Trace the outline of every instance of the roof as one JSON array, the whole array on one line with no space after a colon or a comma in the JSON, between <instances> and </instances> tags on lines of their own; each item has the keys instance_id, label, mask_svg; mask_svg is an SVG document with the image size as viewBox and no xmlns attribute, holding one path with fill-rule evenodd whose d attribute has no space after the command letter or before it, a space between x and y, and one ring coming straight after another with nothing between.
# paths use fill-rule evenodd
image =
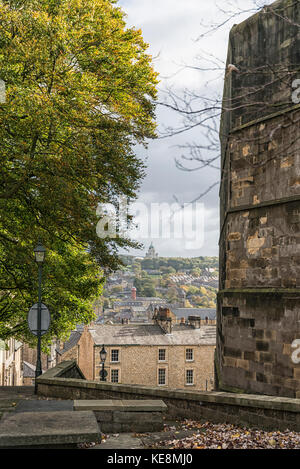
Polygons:
<instances>
[{"instance_id":1,"label":"roof","mask_svg":"<svg viewBox=\"0 0 300 469\"><path fill-rule=\"evenodd\" d=\"M175 325L171 334L165 334L159 325L153 324L106 325L104 325L96 325L89 330L94 341L95 345L104 345L108 346L115 345L147 345L151 346L158 345L215 345L216 341L216 326L206 326L196 329L186 326Z\"/></svg>"},{"instance_id":2,"label":"roof","mask_svg":"<svg viewBox=\"0 0 300 469\"><path fill-rule=\"evenodd\" d=\"M132 306L131 308L132 312L141 312L146 313L147 309L145 306Z\"/></svg>"},{"instance_id":3,"label":"roof","mask_svg":"<svg viewBox=\"0 0 300 469\"><path fill-rule=\"evenodd\" d=\"M24 361L23 362L23 377L26 378L35 378L35 376L36 366L28 362ZM41 371L44 373L44 370Z\"/></svg>"},{"instance_id":4,"label":"roof","mask_svg":"<svg viewBox=\"0 0 300 469\"><path fill-rule=\"evenodd\" d=\"M25 361L23 361L23 377L26 378L34 378L35 376L35 371L36 367L33 365Z\"/></svg>"},{"instance_id":5,"label":"roof","mask_svg":"<svg viewBox=\"0 0 300 469\"><path fill-rule=\"evenodd\" d=\"M216 318L216 309L208 308L172 308L171 311L175 314L178 319L184 318L187 319L189 315L190 316L200 316L201 319L205 319L207 317L211 320L215 320Z\"/></svg>"},{"instance_id":6,"label":"roof","mask_svg":"<svg viewBox=\"0 0 300 469\"><path fill-rule=\"evenodd\" d=\"M123 307L130 306L138 306L142 307L144 302L131 299L129 299L125 301L116 301L114 304L115 307L120 307L125 306Z\"/></svg>"},{"instance_id":7,"label":"roof","mask_svg":"<svg viewBox=\"0 0 300 469\"><path fill-rule=\"evenodd\" d=\"M58 353L62 354L66 352L75 346L78 342L81 336L82 332L78 331L72 331L69 338L65 343L64 341L64 348Z\"/></svg>"},{"instance_id":8,"label":"roof","mask_svg":"<svg viewBox=\"0 0 300 469\"><path fill-rule=\"evenodd\" d=\"M138 301L153 302L162 302L166 301L164 300L159 297L137 297L137 301L140 300Z\"/></svg>"},{"instance_id":9,"label":"roof","mask_svg":"<svg viewBox=\"0 0 300 469\"><path fill-rule=\"evenodd\" d=\"M152 303L163 303L166 301L158 297L137 297L135 300L131 298L127 299L128 300L116 301L114 303L114 307L131 306L137 306L144 307L146 302L147 304Z\"/></svg>"},{"instance_id":10,"label":"roof","mask_svg":"<svg viewBox=\"0 0 300 469\"><path fill-rule=\"evenodd\" d=\"M125 319L130 319L132 318L132 314L131 311L121 311L120 313L116 314L116 318Z\"/></svg>"}]
</instances>

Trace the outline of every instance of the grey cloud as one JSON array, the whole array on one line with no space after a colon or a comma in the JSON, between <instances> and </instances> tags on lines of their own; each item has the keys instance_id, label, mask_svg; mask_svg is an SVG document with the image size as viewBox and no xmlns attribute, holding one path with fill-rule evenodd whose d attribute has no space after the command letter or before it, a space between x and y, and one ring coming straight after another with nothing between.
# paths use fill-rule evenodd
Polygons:
<instances>
[{"instance_id":1,"label":"grey cloud","mask_svg":"<svg viewBox=\"0 0 300 469\"><path fill-rule=\"evenodd\" d=\"M208 24L219 20L214 2L205 2L197 0L189 0L185 2L181 0L120 0L119 5L126 11L128 24L142 29L144 39L150 45L149 52L154 56L160 53L154 61L155 69L163 76L169 76L178 70L179 64L186 63L195 63L195 57L201 48L225 61L229 31L233 23L243 21L243 17L233 19L225 28L219 31L213 36L206 38L199 43L193 41L201 31L201 20ZM177 197L181 203L190 202L203 192L220 177L218 171L211 169L207 169L196 172L183 172L177 169L173 158L182 155L182 151L175 146L179 144L184 144L189 141L201 141L201 133L198 128L190 132L176 137L151 141L147 150L137 147L136 152L142 159L147 160L147 175L141 186L140 196L139 200L149 204L153 202L174 202L173 195ZM157 239L153 240L159 254L165 256L178 256L187 257L203 255L218 255L219 221L218 185L201 200L205 205L208 217L205 221L205 241L204 246L194 250L186 250L184 241ZM214 74L203 74L191 69L187 69L167 80L162 79L160 86L162 90L168 85L173 85L179 93L185 86L203 93L217 93L221 95L223 90L222 75L216 80ZM166 126L178 126L180 122L178 115L165 109L159 108L157 114L158 125L161 130ZM235 0L238 7L247 8L253 4L253 0ZM220 6L227 7L227 1L219 0ZM142 240L147 248L152 239ZM141 255L141 251L131 251L132 254ZM212 80L209 86L205 86L208 79ZM265 0L264 4L272 1Z\"/></svg>"}]
</instances>

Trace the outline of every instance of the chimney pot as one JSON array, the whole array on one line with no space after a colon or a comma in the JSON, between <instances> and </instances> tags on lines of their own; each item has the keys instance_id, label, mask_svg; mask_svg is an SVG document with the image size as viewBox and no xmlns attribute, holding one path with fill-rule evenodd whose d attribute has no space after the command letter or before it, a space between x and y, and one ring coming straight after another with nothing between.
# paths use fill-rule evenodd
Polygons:
<instances>
[{"instance_id":1,"label":"chimney pot","mask_svg":"<svg viewBox=\"0 0 300 469\"><path fill-rule=\"evenodd\" d=\"M136 300L136 289L134 286L131 291L131 298L132 300Z\"/></svg>"},{"instance_id":2,"label":"chimney pot","mask_svg":"<svg viewBox=\"0 0 300 469\"><path fill-rule=\"evenodd\" d=\"M201 325L201 320L200 316L189 316L188 319L188 321L191 327L193 327L195 329L199 329Z\"/></svg>"}]
</instances>

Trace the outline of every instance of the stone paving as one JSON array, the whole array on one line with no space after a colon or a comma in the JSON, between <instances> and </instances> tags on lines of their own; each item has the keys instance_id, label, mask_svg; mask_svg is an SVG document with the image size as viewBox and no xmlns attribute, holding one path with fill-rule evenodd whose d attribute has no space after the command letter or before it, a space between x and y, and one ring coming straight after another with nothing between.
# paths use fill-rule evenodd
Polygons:
<instances>
[{"instance_id":1,"label":"stone paving","mask_svg":"<svg viewBox=\"0 0 300 469\"><path fill-rule=\"evenodd\" d=\"M15 411L17 406L21 400L36 400L34 401L47 400L43 397L34 395L34 386L0 386L0 420L3 413L6 412Z\"/></svg>"},{"instance_id":2,"label":"stone paving","mask_svg":"<svg viewBox=\"0 0 300 469\"><path fill-rule=\"evenodd\" d=\"M101 444L94 446L89 449L146 449L152 447L159 442L161 449L164 449L164 441L177 438L186 438L191 436L195 433L195 429L181 430L181 421L165 421L165 431L148 433L141 434L137 433L126 433L103 435L103 440ZM171 426L174 430L168 430Z\"/></svg>"},{"instance_id":3,"label":"stone paving","mask_svg":"<svg viewBox=\"0 0 300 469\"><path fill-rule=\"evenodd\" d=\"M28 400L20 400L15 407L15 412L42 412L73 411L73 400L63 400L59 401L55 400L44 400L30 399Z\"/></svg>"},{"instance_id":4,"label":"stone paving","mask_svg":"<svg viewBox=\"0 0 300 469\"><path fill-rule=\"evenodd\" d=\"M107 438L102 441L100 445L93 446L91 449L100 449L104 450L113 449L145 449L141 438L136 437L133 433L122 433L121 434L111 435Z\"/></svg>"}]
</instances>

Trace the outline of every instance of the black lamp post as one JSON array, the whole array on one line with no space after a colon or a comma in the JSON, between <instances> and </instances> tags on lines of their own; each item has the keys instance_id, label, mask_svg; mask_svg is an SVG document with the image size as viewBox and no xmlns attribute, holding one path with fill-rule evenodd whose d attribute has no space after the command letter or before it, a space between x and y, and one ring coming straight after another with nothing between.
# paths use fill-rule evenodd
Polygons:
<instances>
[{"instance_id":1,"label":"black lamp post","mask_svg":"<svg viewBox=\"0 0 300 469\"><path fill-rule=\"evenodd\" d=\"M104 368L104 364L107 356L107 353L103 345L101 350L100 353L100 359L102 366L101 370L100 371L100 381L106 381L107 372Z\"/></svg>"},{"instance_id":2,"label":"black lamp post","mask_svg":"<svg viewBox=\"0 0 300 469\"><path fill-rule=\"evenodd\" d=\"M42 268L45 258L46 250L43 246L39 240L37 247L34 250L35 257L35 261L37 262L39 270L38 271L38 304L37 327L37 336L38 340L37 347L37 358L35 374L35 378L36 378L42 374L41 357L41 305L42 287L41 289L42 283ZM35 379L35 393L37 392L37 383Z\"/></svg>"}]
</instances>

